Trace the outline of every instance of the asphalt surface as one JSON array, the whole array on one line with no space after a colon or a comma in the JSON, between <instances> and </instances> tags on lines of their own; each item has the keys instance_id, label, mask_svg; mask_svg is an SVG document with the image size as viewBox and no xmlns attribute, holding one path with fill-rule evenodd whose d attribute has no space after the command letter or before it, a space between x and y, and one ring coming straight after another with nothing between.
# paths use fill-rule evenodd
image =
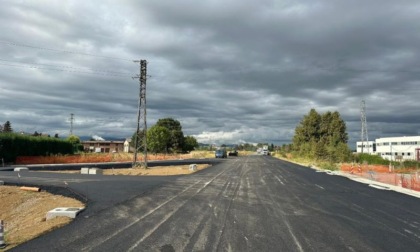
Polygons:
<instances>
[{"instance_id":1,"label":"asphalt surface","mask_svg":"<svg viewBox=\"0 0 420 252\"><path fill-rule=\"evenodd\" d=\"M91 205L71 224L12 249L12 251L420 251L420 199L391 191L379 190L343 177L333 176L267 156L250 156L229 159L194 175L158 178L89 176L76 175L68 184L69 188L94 198L93 208L107 198L99 195L107 195L114 200L127 192L123 199L105 203L106 207L97 207L89 212ZM9 180L8 172L0 172L0 180ZM51 178L60 184L67 178L60 178Z\"/></svg>"}]
</instances>

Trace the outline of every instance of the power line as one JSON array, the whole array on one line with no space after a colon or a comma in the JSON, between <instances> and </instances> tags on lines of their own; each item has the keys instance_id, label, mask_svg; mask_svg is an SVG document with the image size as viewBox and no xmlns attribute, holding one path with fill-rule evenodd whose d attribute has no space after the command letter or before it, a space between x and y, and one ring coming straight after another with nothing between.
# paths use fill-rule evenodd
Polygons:
<instances>
[{"instance_id":1,"label":"power line","mask_svg":"<svg viewBox=\"0 0 420 252\"><path fill-rule=\"evenodd\" d=\"M0 63L2 65L6 65L11 66L33 68L44 69L62 71L75 72L86 73L91 73L84 70L88 70L92 72L103 73L107 75L113 75L130 76L129 73L111 71L98 69L90 68L83 68L70 66L56 65L38 63L28 62L22 62L10 60L2 59L0 59L0 61L7 62L22 64L26 64L26 66L24 65L4 64ZM38 67L38 65L41 66L48 66L46 67ZM64 68L62 69L55 69L57 68ZM54 67L55 68L50 68L50 67ZM29 65L34 65L32 66Z\"/></svg>"},{"instance_id":2,"label":"power line","mask_svg":"<svg viewBox=\"0 0 420 252\"><path fill-rule=\"evenodd\" d=\"M110 59L128 61L133 61L130 59L116 57L112 57L99 55L87 53L71 51L67 50L51 49L51 48L35 46L26 44L18 43L7 41L0 41L0 43L9 45L13 46L29 48L34 49L44 50L47 51L64 53L71 54L87 56L93 57Z\"/></svg>"},{"instance_id":3,"label":"power line","mask_svg":"<svg viewBox=\"0 0 420 252\"><path fill-rule=\"evenodd\" d=\"M91 72L81 71L70 70L62 69L50 68L35 66L29 66L12 64L0 63L0 65L7 66L24 68L35 69L39 69L56 71L74 73L78 73L89 74L106 76L121 77L129 77L129 75L125 75L108 73Z\"/></svg>"}]
</instances>

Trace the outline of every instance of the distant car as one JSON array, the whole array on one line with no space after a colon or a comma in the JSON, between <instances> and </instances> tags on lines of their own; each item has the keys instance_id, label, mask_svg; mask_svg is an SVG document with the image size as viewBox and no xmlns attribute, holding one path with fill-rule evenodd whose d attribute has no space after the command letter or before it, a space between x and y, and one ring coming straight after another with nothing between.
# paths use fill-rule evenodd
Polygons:
<instances>
[{"instance_id":1,"label":"distant car","mask_svg":"<svg viewBox=\"0 0 420 252\"><path fill-rule=\"evenodd\" d=\"M227 153L225 149L219 149L215 151L215 158L227 158Z\"/></svg>"},{"instance_id":2,"label":"distant car","mask_svg":"<svg viewBox=\"0 0 420 252\"><path fill-rule=\"evenodd\" d=\"M270 152L267 150L263 150L262 153L264 155L270 155Z\"/></svg>"},{"instance_id":3,"label":"distant car","mask_svg":"<svg viewBox=\"0 0 420 252\"><path fill-rule=\"evenodd\" d=\"M238 154L237 150L231 150L228 155L231 156L238 156Z\"/></svg>"}]
</instances>

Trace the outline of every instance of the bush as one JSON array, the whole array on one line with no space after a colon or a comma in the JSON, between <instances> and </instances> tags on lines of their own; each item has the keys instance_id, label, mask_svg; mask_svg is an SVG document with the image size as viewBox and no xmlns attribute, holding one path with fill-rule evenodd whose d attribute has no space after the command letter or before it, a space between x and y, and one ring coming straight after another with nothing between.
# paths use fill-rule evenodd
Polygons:
<instances>
[{"instance_id":1,"label":"bush","mask_svg":"<svg viewBox=\"0 0 420 252\"><path fill-rule=\"evenodd\" d=\"M358 163L363 163L381 165L387 165L389 164L389 160L386 160L382 158L382 157L378 155L374 155L368 154L362 153L364 154L357 154L353 157L355 157L355 160L354 161Z\"/></svg>"},{"instance_id":2,"label":"bush","mask_svg":"<svg viewBox=\"0 0 420 252\"><path fill-rule=\"evenodd\" d=\"M418 168L420 166L420 162L412 160L408 161L404 161L402 164L402 167L407 168Z\"/></svg>"},{"instance_id":3,"label":"bush","mask_svg":"<svg viewBox=\"0 0 420 252\"><path fill-rule=\"evenodd\" d=\"M324 169L325 170L329 170L333 171L338 170L338 165L334 163L327 162L323 162L319 164L320 168Z\"/></svg>"}]
</instances>

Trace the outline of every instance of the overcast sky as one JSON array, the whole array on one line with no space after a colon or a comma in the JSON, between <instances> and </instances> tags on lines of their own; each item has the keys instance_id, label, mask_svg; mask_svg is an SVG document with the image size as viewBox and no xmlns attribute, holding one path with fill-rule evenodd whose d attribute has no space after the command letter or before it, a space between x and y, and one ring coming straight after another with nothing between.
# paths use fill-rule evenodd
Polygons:
<instances>
[{"instance_id":1,"label":"overcast sky","mask_svg":"<svg viewBox=\"0 0 420 252\"><path fill-rule=\"evenodd\" d=\"M139 66L131 60L147 59L147 118L149 128L160 118L171 117L180 121L185 135L193 135L202 143L216 143L267 142L277 144L290 143L297 123L314 107L318 112L338 111L346 122L351 146L361 137L360 102L365 99L369 140L389 136L420 135L420 1L370 0L355 1L271 0L147 0L33 1L3 0L0 12L0 124L10 120L15 131L42 132L53 135L68 136L70 129L70 113L74 114L74 135L129 138L136 129L139 83L131 78L139 73Z\"/></svg>"}]
</instances>

